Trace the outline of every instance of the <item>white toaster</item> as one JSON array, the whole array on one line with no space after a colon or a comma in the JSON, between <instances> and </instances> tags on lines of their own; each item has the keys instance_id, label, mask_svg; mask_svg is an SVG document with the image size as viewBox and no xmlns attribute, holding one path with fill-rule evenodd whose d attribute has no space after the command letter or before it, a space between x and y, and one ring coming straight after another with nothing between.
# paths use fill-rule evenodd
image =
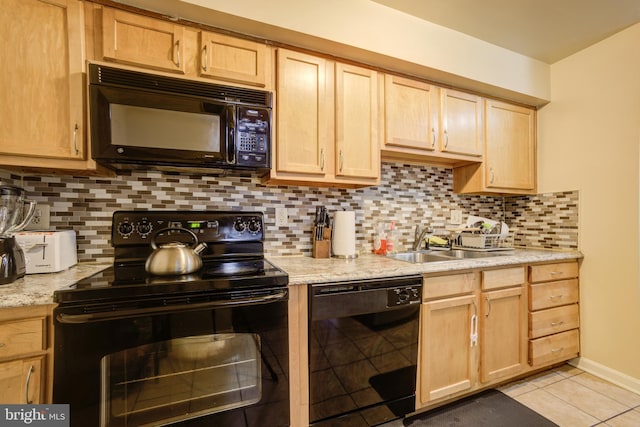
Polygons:
<instances>
[{"instance_id":1,"label":"white toaster","mask_svg":"<svg viewBox=\"0 0 640 427\"><path fill-rule=\"evenodd\" d=\"M77 259L76 236L74 230L66 230L62 231L25 231L16 233L16 238L25 255L26 269L26 274L59 272L77 264Z\"/></svg>"}]
</instances>

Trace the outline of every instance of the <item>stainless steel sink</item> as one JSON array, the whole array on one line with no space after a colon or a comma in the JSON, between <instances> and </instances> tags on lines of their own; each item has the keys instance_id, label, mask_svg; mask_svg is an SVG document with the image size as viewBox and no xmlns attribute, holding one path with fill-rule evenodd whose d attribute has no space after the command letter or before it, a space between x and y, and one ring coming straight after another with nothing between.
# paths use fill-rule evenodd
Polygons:
<instances>
[{"instance_id":1,"label":"stainless steel sink","mask_svg":"<svg viewBox=\"0 0 640 427\"><path fill-rule=\"evenodd\" d=\"M399 253L388 255L391 257L396 259L413 263L423 263L430 262L447 261L454 260L457 258L442 255L438 252L434 253L429 251L412 251L410 252Z\"/></svg>"},{"instance_id":2,"label":"stainless steel sink","mask_svg":"<svg viewBox=\"0 0 640 427\"><path fill-rule=\"evenodd\" d=\"M458 249L444 251L438 250L432 250L414 251L398 253L389 255L391 258L413 263L423 263L432 262L451 261L465 259L472 259L493 257L511 254L510 251L504 252L486 252L470 251Z\"/></svg>"},{"instance_id":3,"label":"stainless steel sink","mask_svg":"<svg viewBox=\"0 0 640 427\"><path fill-rule=\"evenodd\" d=\"M505 255L509 255L512 251L497 251L485 252L473 251L458 249L454 249L446 252L448 257L450 256L461 259L466 259L483 258L501 256Z\"/></svg>"}]
</instances>

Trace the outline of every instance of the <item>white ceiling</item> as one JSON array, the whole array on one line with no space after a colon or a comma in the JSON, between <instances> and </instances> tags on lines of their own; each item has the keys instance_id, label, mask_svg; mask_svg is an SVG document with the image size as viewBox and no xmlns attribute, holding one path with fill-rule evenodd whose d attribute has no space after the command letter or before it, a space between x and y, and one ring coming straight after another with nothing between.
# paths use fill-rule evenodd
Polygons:
<instances>
[{"instance_id":1,"label":"white ceiling","mask_svg":"<svg viewBox=\"0 0 640 427\"><path fill-rule=\"evenodd\" d=\"M566 57L610 36L640 21L640 0L372 0L379 3L425 20L463 33L550 64Z\"/></svg>"}]
</instances>

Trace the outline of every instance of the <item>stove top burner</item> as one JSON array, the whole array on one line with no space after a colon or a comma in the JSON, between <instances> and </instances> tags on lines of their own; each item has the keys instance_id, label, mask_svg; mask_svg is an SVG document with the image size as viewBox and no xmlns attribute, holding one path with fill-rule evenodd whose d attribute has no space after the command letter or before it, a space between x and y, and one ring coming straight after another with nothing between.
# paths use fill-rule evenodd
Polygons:
<instances>
[{"instance_id":1,"label":"stove top burner","mask_svg":"<svg viewBox=\"0 0 640 427\"><path fill-rule=\"evenodd\" d=\"M56 303L107 302L113 300L142 298L146 297L201 293L230 293L253 289L286 287L288 283L288 275L265 259L255 259L253 260L221 261L207 261L202 269L189 275L161 276L150 275L145 271L143 263L117 263L101 272L54 293L54 299Z\"/></svg>"}]
</instances>

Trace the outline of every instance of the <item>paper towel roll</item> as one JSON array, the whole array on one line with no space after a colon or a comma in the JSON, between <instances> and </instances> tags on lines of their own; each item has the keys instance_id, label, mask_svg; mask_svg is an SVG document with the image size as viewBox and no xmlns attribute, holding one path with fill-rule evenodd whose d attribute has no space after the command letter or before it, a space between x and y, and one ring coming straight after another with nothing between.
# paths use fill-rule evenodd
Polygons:
<instances>
[{"instance_id":1,"label":"paper towel roll","mask_svg":"<svg viewBox=\"0 0 640 427\"><path fill-rule=\"evenodd\" d=\"M355 215L355 211L337 211L334 215L334 220L332 234L332 251L334 256L345 258L353 258L357 256L356 250Z\"/></svg>"}]
</instances>

